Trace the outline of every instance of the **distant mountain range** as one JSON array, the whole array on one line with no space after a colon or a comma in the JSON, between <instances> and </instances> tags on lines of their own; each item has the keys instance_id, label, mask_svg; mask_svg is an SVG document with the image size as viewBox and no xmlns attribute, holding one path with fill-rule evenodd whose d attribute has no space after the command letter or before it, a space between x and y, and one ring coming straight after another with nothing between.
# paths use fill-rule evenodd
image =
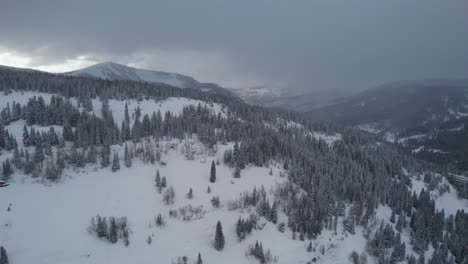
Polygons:
<instances>
[{"instance_id":1,"label":"distant mountain range","mask_svg":"<svg viewBox=\"0 0 468 264\"><path fill-rule=\"evenodd\" d=\"M422 125L438 124L463 117L468 115L468 80L444 80L413 81L403 81L391 83L367 90L352 96L341 99L338 103L308 112L313 119L322 120L332 120L347 125L355 125L374 124L390 128L397 128L402 129Z\"/></svg>"},{"instance_id":2,"label":"distant mountain range","mask_svg":"<svg viewBox=\"0 0 468 264\"><path fill-rule=\"evenodd\" d=\"M366 131L380 135L386 140L397 144L411 154L435 162L446 164L452 164L464 170L468 170L468 116L468 79L455 80L438 79L436 80L410 81L400 81L384 85L364 91L355 95L344 98L335 104L313 110L306 113L311 119L316 120L339 123L348 126L354 126Z\"/></svg>"}]
</instances>

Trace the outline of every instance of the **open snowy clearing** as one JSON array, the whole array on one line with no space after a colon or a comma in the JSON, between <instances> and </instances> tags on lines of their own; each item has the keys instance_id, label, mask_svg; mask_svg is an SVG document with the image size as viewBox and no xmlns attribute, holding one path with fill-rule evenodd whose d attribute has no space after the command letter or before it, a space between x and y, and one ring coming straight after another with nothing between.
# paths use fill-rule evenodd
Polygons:
<instances>
[{"instance_id":1,"label":"open snowy clearing","mask_svg":"<svg viewBox=\"0 0 468 264\"><path fill-rule=\"evenodd\" d=\"M229 211L224 205L221 209L213 208L210 201L213 196L219 196L222 203L238 198L241 193L263 185L268 192L277 184L285 180L279 176L281 170L275 167L271 177L267 168L251 167L244 170L240 179L233 179L231 169L222 165L217 166L217 181L213 184L208 182L211 160L218 158L209 156L194 160L186 160L181 153L181 148L176 147L163 156L166 166L147 165L135 162L130 169L122 165L120 170L114 173L108 169L96 169L90 166L78 171L67 170L63 181L57 184L43 184L29 177L16 174L13 183L8 187L0 189L0 208L3 212L0 216L0 243L8 246L10 259L14 263L153 263L169 263L178 256L188 256L193 261L200 251L205 263L214 263L222 257L224 263L239 263L239 259L243 259L248 246L258 240L262 242L265 249L270 249L274 255L279 257L279 263L303 263L311 257L305 250L306 242L292 241L289 232L280 233L274 225L265 221L266 226L260 231L255 231L242 242L238 243L234 228L239 215L248 216L248 212ZM131 231L129 247L125 247L121 241L115 244L100 240L87 232L91 217L97 214L104 216L127 216ZM167 212L171 209L176 209L189 204L196 206L202 205L206 213L202 219L189 221L170 218ZM175 204L168 206L163 203L162 198L153 184L157 167L162 175L167 178L168 186L174 186L176 193ZM222 254L212 248L215 225L218 219L222 222L226 240L226 246ZM162 229L154 227L154 219L158 213L162 213L167 223ZM189 189L193 188L194 198L189 200L185 196ZM152 245L147 244L147 238L154 235ZM245 263L255 263L255 260L245 258ZM211 187L211 194L207 193L207 186ZM11 203L11 211L5 211Z\"/></svg>"}]
</instances>

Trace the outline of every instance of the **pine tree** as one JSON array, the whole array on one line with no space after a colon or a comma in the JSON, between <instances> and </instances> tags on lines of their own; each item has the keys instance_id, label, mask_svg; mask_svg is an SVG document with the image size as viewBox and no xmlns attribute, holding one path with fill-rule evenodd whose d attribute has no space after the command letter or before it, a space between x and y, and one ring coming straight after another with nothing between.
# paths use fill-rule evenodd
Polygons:
<instances>
[{"instance_id":1,"label":"pine tree","mask_svg":"<svg viewBox=\"0 0 468 264\"><path fill-rule=\"evenodd\" d=\"M37 163L41 163L44 159L44 152L42 147L42 143L40 142L38 142L35 149L34 158L34 162Z\"/></svg>"},{"instance_id":2,"label":"pine tree","mask_svg":"<svg viewBox=\"0 0 468 264\"><path fill-rule=\"evenodd\" d=\"M192 188L190 188L188 193L186 194L186 198L189 199L193 199L193 192Z\"/></svg>"},{"instance_id":3,"label":"pine tree","mask_svg":"<svg viewBox=\"0 0 468 264\"><path fill-rule=\"evenodd\" d=\"M151 236L148 236L147 243L150 245L152 243L152 239Z\"/></svg>"},{"instance_id":4,"label":"pine tree","mask_svg":"<svg viewBox=\"0 0 468 264\"><path fill-rule=\"evenodd\" d=\"M398 219L396 223L396 226L395 227L397 231L401 232L404 227L405 229L406 225L406 217L403 211L399 214Z\"/></svg>"},{"instance_id":5,"label":"pine tree","mask_svg":"<svg viewBox=\"0 0 468 264\"><path fill-rule=\"evenodd\" d=\"M73 141L74 139L72 127L68 119L66 120L65 121L63 127L63 137L65 141Z\"/></svg>"},{"instance_id":6,"label":"pine tree","mask_svg":"<svg viewBox=\"0 0 468 264\"><path fill-rule=\"evenodd\" d=\"M124 229L123 233L123 237L125 246L129 246L130 242L129 241L129 234L127 229Z\"/></svg>"},{"instance_id":7,"label":"pine tree","mask_svg":"<svg viewBox=\"0 0 468 264\"><path fill-rule=\"evenodd\" d=\"M156 174L155 181L155 185L156 187L160 187L161 183L161 179L160 174L158 169Z\"/></svg>"},{"instance_id":8,"label":"pine tree","mask_svg":"<svg viewBox=\"0 0 468 264\"><path fill-rule=\"evenodd\" d=\"M201 255L199 252L198 257L196 263L197 264L203 264L202 257L201 259Z\"/></svg>"},{"instance_id":9,"label":"pine tree","mask_svg":"<svg viewBox=\"0 0 468 264\"><path fill-rule=\"evenodd\" d=\"M118 155L118 153L114 153L112 168L112 172L114 172L120 169L120 165Z\"/></svg>"},{"instance_id":10,"label":"pine tree","mask_svg":"<svg viewBox=\"0 0 468 264\"><path fill-rule=\"evenodd\" d=\"M0 149L3 148L5 148L6 142L6 134L3 123L0 120Z\"/></svg>"},{"instance_id":11,"label":"pine tree","mask_svg":"<svg viewBox=\"0 0 468 264\"><path fill-rule=\"evenodd\" d=\"M175 202L175 191L173 187L171 186L166 190L165 191L163 196L163 200L167 205L172 204Z\"/></svg>"},{"instance_id":12,"label":"pine tree","mask_svg":"<svg viewBox=\"0 0 468 264\"><path fill-rule=\"evenodd\" d=\"M270 213L270 218L269 216L270 221L274 223L275 224L277 223L278 217L277 204L275 200L271 208Z\"/></svg>"},{"instance_id":13,"label":"pine tree","mask_svg":"<svg viewBox=\"0 0 468 264\"><path fill-rule=\"evenodd\" d=\"M214 248L219 251L223 250L223 249L225 245L225 240L222 229L221 223L222 222L218 221L216 227L214 244Z\"/></svg>"},{"instance_id":14,"label":"pine tree","mask_svg":"<svg viewBox=\"0 0 468 264\"><path fill-rule=\"evenodd\" d=\"M165 176L163 176L161 182L161 188L166 188L167 184L167 181Z\"/></svg>"},{"instance_id":15,"label":"pine tree","mask_svg":"<svg viewBox=\"0 0 468 264\"><path fill-rule=\"evenodd\" d=\"M2 245L0 248L0 264L8 264L9 262L6 250L5 249Z\"/></svg>"},{"instance_id":16,"label":"pine tree","mask_svg":"<svg viewBox=\"0 0 468 264\"><path fill-rule=\"evenodd\" d=\"M110 227L108 240L112 243L116 243L118 239L117 226L116 221L114 217L111 217L110 220Z\"/></svg>"},{"instance_id":17,"label":"pine tree","mask_svg":"<svg viewBox=\"0 0 468 264\"><path fill-rule=\"evenodd\" d=\"M216 181L216 167L214 161L212 161L210 175L210 182L213 183Z\"/></svg>"},{"instance_id":18,"label":"pine tree","mask_svg":"<svg viewBox=\"0 0 468 264\"><path fill-rule=\"evenodd\" d=\"M241 171L239 167L236 167L233 175L234 178L240 178L241 176Z\"/></svg>"},{"instance_id":19,"label":"pine tree","mask_svg":"<svg viewBox=\"0 0 468 264\"><path fill-rule=\"evenodd\" d=\"M107 221L105 217L103 218L101 218L98 214L96 218L97 220L97 234L99 238L107 237L108 233Z\"/></svg>"},{"instance_id":20,"label":"pine tree","mask_svg":"<svg viewBox=\"0 0 468 264\"><path fill-rule=\"evenodd\" d=\"M13 169L10 162L8 158L7 158L5 162L3 162L3 180L7 181L10 180L11 176L13 173Z\"/></svg>"},{"instance_id":21,"label":"pine tree","mask_svg":"<svg viewBox=\"0 0 468 264\"><path fill-rule=\"evenodd\" d=\"M17 146L16 146L13 153L12 162L13 165L17 167L16 168L20 169L23 168L23 161L22 161L20 152Z\"/></svg>"},{"instance_id":22,"label":"pine tree","mask_svg":"<svg viewBox=\"0 0 468 264\"><path fill-rule=\"evenodd\" d=\"M110 162L110 148L107 144L103 146L101 152L101 166L104 168L108 166L109 166Z\"/></svg>"},{"instance_id":23,"label":"pine tree","mask_svg":"<svg viewBox=\"0 0 468 264\"><path fill-rule=\"evenodd\" d=\"M31 142L30 143L30 138L28 130L26 126L27 125L24 125L23 130L23 140L22 138L24 146L29 146Z\"/></svg>"},{"instance_id":24,"label":"pine tree","mask_svg":"<svg viewBox=\"0 0 468 264\"><path fill-rule=\"evenodd\" d=\"M132 161L129 153L127 144L125 144L124 161L126 167L130 168L132 165Z\"/></svg>"}]
</instances>

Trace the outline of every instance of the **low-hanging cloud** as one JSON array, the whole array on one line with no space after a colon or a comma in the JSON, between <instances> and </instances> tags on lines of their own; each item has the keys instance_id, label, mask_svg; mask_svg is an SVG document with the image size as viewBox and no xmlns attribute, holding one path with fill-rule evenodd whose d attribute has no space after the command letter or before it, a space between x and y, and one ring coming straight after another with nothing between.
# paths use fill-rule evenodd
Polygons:
<instances>
[{"instance_id":1,"label":"low-hanging cloud","mask_svg":"<svg viewBox=\"0 0 468 264\"><path fill-rule=\"evenodd\" d=\"M403 0L385 1L362 0L358 1L246 1L123 1L117 0L93 1L89 0L75 1L42 1L6 0L0 9L0 64L18 64L53 71L68 70L102 61L110 60L133 66L158 70L172 71L193 76L201 81L213 81L229 87L284 84L289 89L319 90L324 89L361 89L391 80L446 77L453 78L465 77L468 70L468 1L439 1L435 0L407 1Z\"/></svg>"}]
</instances>

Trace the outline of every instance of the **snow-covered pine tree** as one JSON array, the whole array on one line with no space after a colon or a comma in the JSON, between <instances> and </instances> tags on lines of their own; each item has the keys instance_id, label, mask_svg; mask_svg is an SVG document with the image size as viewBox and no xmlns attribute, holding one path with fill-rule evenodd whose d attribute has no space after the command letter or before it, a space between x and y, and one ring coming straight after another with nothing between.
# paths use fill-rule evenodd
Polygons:
<instances>
[{"instance_id":1,"label":"snow-covered pine tree","mask_svg":"<svg viewBox=\"0 0 468 264\"><path fill-rule=\"evenodd\" d=\"M167 186L167 181L165 176L163 176L161 182L161 188L166 188Z\"/></svg>"},{"instance_id":2,"label":"snow-covered pine tree","mask_svg":"<svg viewBox=\"0 0 468 264\"><path fill-rule=\"evenodd\" d=\"M115 153L114 154L112 168L112 172L114 172L120 169L120 164L118 154L117 152Z\"/></svg>"},{"instance_id":3,"label":"snow-covered pine tree","mask_svg":"<svg viewBox=\"0 0 468 264\"><path fill-rule=\"evenodd\" d=\"M2 245L0 248L0 264L9 264L8 256L6 251L4 247Z\"/></svg>"},{"instance_id":4,"label":"snow-covered pine tree","mask_svg":"<svg viewBox=\"0 0 468 264\"><path fill-rule=\"evenodd\" d=\"M126 167L130 168L132 165L132 160L130 155L129 152L127 144L125 144L124 161Z\"/></svg>"},{"instance_id":5,"label":"snow-covered pine tree","mask_svg":"<svg viewBox=\"0 0 468 264\"><path fill-rule=\"evenodd\" d=\"M155 181L155 185L156 187L160 187L161 183L161 179L160 174L158 169L156 174Z\"/></svg>"},{"instance_id":6,"label":"snow-covered pine tree","mask_svg":"<svg viewBox=\"0 0 468 264\"><path fill-rule=\"evenodd\" d=\"M190 188L188 193L186 194L186 198L189 199L193 199L193 192L192 188Z\"/></svg>"},{"instance_id":7,"label":"snow-covered pine tree","mask_svg":"<svg viewBox=\"0 0 468 264\"><path fill-rule=\"evenodd\" d=\"M225 245L225 239L223 234L221 222L219 221L218 220L216 227L214 243L214 248L219 251L223 250L223 249Z\"/></svg>"},{"instance_id":8,"label":"snow-covered pine tree","mask_svg":"<svg viewBox=\"0 0 468 264\"><path fill-rule=\"evenodd\" d=\"M214 161L212 161L210 173L210 182L213 183L216 181L216 167Z\"/></svg>"},{"instance_id":9,"label":"snow-covered pine tree","mask_svg":"<svg viewBox=\"0 0 468 264\"><path fill-rule=\"evenodd\" d=\"M116 221L114 217L110 217L110 227L108 236L108 240L112 243L116 243L118 239L118 233Z\"/></svg>"}]
</instances>

